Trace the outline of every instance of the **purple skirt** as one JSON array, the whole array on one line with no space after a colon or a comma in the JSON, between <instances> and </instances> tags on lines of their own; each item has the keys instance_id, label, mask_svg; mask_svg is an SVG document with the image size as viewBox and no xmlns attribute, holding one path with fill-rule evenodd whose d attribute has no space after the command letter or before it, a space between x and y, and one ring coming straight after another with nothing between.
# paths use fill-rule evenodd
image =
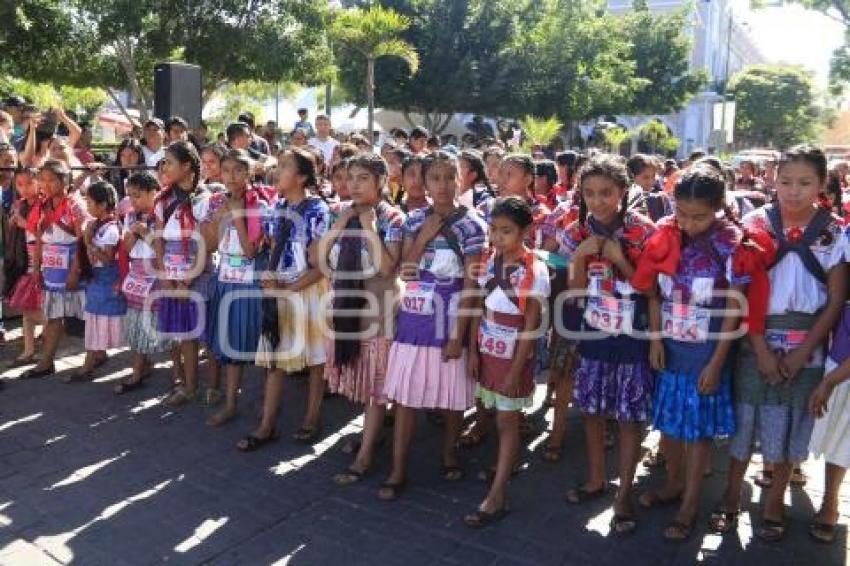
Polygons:
<instances>
[{"instance_id":1,"label":"purple skirt","mask_svg":"<svg viewBox=\"0 0 850 566\"><path fill-rule=\"evenodd\" d=\"M629 363L615 363L592 359L582 358L575 375L575 385L574 398L577 406L585 414L603 416L624 422L644 422L650 419L652 395L654 390L654 376L647 362Z\"/></svg>"},{"instance_id":2,"label":"purple skirt","mask_svg":"<svg viewBox=\"0 0 850 566\"><path fill-rule=\"evenodd\" d=\"M194 300L182 298L174 298L164 297L159 300L159 314L158 318L159 332L165 334L164 338L176 340L196 340L206 341L206 328L207 324L206 313L209 296L210 274L204 273L193 282L191 289L201 294L202 300Z\"/></svg>"}]
</instances>

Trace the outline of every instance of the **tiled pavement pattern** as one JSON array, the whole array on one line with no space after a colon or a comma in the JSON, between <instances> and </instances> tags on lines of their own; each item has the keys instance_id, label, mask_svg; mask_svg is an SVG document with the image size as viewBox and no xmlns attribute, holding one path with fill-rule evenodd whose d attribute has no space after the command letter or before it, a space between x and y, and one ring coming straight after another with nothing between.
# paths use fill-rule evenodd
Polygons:
<instances>
[{"instance_id":1,"label":"tiled pavement pattern","mask_svg":"<svg viewBox=\"0 0 850 566\"><path fill-rule=\"evenodd\" d=\"M175 413L159 405L171 375L164 363L146 388L117 398L108 383L128 371L128 354L115 351L95 384L63 385L54 377L33 381L15 381L19 369L2 372L5 386L0 392L0 564L24 565L70 563L83 565L170 564L420 565L431 564L485 565L530 564L656 565L677 564L818 565L845 564L847 551L846 529L832 547L810 542L805 527L820 499L822 464L808 463L808 487L788 493L790 534L784 543L772 547L753 538L751 525L758 517L760 490L749 481L746 508L737 534L722 538L707 534L704 527L710 506L718 499L725 479L726 460L721 447L715 451L713 476L706 482L699 528L689 542L676 545L662 540L661 529L672 517L672 508L640 512L638 532L624 539L609 534L609 500L571 507L562 495L584 475L585 461L578 417L573 418L564 458L556 465L539 458L545 435L537 437L523 456L527 468L516 477L511 489L513 513L498 525L476 532L462 525L462 516L474 508L486 491L474 473L493 461L494 443L463 453L469 479L450 485L438 476L438 427L422 418L415 443L409 488L398 502L386 503L376 499L377 485L388 471L389 443L381 450L376 469L358 486L337 488L329 478L350 461L338 448L358 429L357 410L339 397L326 400L321 443L311 447L294 444L287 435L299 424L306 388L305 380L293 378L286 392L280 426L284 434L280 441L255 454L238 454L233 445L252 428L261 389L260 373L253 367L244 382L239 419L217 430L204 425L209 410L194 405ZM61 354L60 370L82 364L80 338L69 338ZM638 490L664 479L641 472ZM2 346L0 361L10 361L17 348ZM842 522L846 522L850 506L845 495ZM608 454L612 478L615 451Z\"/></svg>"}]
</instances>

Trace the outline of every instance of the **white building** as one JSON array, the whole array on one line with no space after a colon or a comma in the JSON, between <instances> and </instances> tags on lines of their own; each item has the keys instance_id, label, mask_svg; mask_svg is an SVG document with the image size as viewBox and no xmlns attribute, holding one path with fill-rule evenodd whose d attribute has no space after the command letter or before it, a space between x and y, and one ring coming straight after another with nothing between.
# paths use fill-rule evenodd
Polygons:
<instances>
[{"instance_id":1,"label":"white building","mask_svg":"<svg viewBox=\"0 0 850 566\"><path fill-rule=\"evenodd\" d=\"M717 148L723 141L719 121L715 122L714 107L723 100L722 93L724 81L747 66L766 62L750 36L749 27L736 15L730 0L696 0L688 31L693 39L690 65L692 70L705 70L709 76L705 90L697 94L679 113L659 116L617 116L618 122L629 128L637 128L656 117L667 125L675 136L683 141L678 154L686 155L695 148ZM690 2L684 0L648 0L649 9L656 14L681 9ZM622 14L632 9L632 0L608 0L609 9L616 14ZM731 116L727 116L726 123L731 122Z\"/></svg>"}]
</instances>

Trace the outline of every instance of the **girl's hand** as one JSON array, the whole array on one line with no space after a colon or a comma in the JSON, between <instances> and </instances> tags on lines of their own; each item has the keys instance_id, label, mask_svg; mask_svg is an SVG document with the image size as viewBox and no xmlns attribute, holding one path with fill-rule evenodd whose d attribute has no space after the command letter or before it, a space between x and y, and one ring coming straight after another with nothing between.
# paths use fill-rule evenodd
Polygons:
<instances>
[{"instance_id":1,"label":"girl's hand","mask_svg":"<svg viewBox=\"0 0 850 566\"><path fill-rule=\"evenodd\" d=\"M604 240L601 238L596 236L592 236L582 241L574 253L574 255L579 255L584 257L588 256L601 254L604 246Z\"/></svg>"},{"instance_id":2,"label":"girl's hand","mask_svg":"<svg viewBox=\"0 0 850 566\"><path fill-rule=\"evenodd\" d=\"M665 369L665 352L663 342L660 340L650 340L649 359L652 369L658 371Z\"/></svg>"},{"instance_id":3,"label":"girl's hand","mask_svg":"<svg viewBox=\"0 0 850 566\"><path fill-rule=\"evenodd\" d=\"M479 377L480 359L479 354L471 349L468 353L467 362L467 370L471 378L478 381Z\"/></svg>"},{"instance_id":4,"label":"girl's hand","mask_svg":"<svg viewBox=\"0 0 850 566\"><path fill-rule=\"evenodd\" d=\"M420 236L427 241L433 240L439 233L443 225L443 220L439 215L434 212L429 215L424 222L420 230Z\"/></svg>"},{"instance_id":5,"label":"girl's hand","mask_svg":"<svg viewBox=\"0 0 850 566\"><path fill-rule=\"evenodd\" d=\"M812 392L809 399L808 408L811 414L816 418L822 418L825 414L827 410L827 404L834 388L828 379L824 378Z\"/></svg>"},{"instance_id":6,"label":"girl's hand","mask_svg":"<svg viewBox=\"0 0 850 566\"><path fill-rule=\"evenodd\" d=\"M145 222L136 221L131 227L130 231L139 237L144 238L148 232L148 228Z\"/></svg>"},{"instance_id":7,"label":"girl's hand","mask_svg":"<svg viewBox=\"0 0 850 566\"><path fill-rule=\"evenodd\" d=\"M721 375L720 367L713 363L709 363L701 372L698 383L698 389L700 394L705 395L709 395L714 394L720 385Z\"/></svg>"},{"instance_id":8,"label":"girl's hand","mask_svg":"<svg viewBox=\"0 0 850 566\"><path fill-rule=\"evenodd\" d=\"M780 373L784 379L789 381L794 379L805 366L808 360L809 356L804 353L801 348L797 348L784 355L780 361L779 368Z\"/></svg>"},{"instance_id":9,"label":"girl's hand","mask_svg":"<svg viewBox=\"0 0 850 566\"><path fill-rule=\"evenodd\" d=\"M448 340L443 349L443 361L447 361L460 358L463 349L462 347L461 340L456 338Z\"/></svg>"},{"instance_id":10,"label":"girl's hand","mask_svg":"<svg viewBox=\"0 0 850 566\"><path fill-rule=\"evenodd\" d=\"M70 291L77 290L79 283L79 270L70 270L66 282L66 289Z\"/></svg>"},{"instance_id":11,"label":"girl's hand","mask_svg":"<svg viewBox=\"0 0 850 566\"><path fill-rule=\"evenodd\" d=\"M508 396L514 397L518 397L519 395L520 382L521 376L519 372L513 369L511 369L505 378L505 390Z\"/></svg>"},{"instance_id":12,"label":"girl's hand","mask_svg":"<svg viewBox=\"0 0 850 566\"><path fill-rule=\"evenodd\" d=\"M767 349L756 353L757 366L758 370L769 384L776 385L783 381L783 377L780 371L780 359L778 355L771 350Z\"/></svg>"},{"instance_id":13,"label":"girl's hand","mask_svg":"<svg viewBox=\"0 0 850 566\"><path fill-rule=\"evenodd\" d=\"M364 229L370 230L377 233L377 217L375 211L375 209L370 207L365 210L359 214L361 225Z\"/></svg>"},{"instance_id":14,"label":"girl's hand","mask_svg":"<svg viewBox=\"0 0 850 566\"><path fill-rule=\"evenodd\" d=\"M609 260L609 261L615 265L622 265L627 262L626 258L623 252L621 243L619 241L611 239L605 239L602 245L602 256Z\"/></svg>"},{"instance_id":15,"label":"girl's hand","mask_svg":"<svg viewBox=\"0 0 850 566\"><path fill-rule=\"evenodd\" d=\"M339 224L340 229L345 228L350 220L358 214L353 205L345 210L339 215L335 224Z\"/></svg>"}]
</instances>

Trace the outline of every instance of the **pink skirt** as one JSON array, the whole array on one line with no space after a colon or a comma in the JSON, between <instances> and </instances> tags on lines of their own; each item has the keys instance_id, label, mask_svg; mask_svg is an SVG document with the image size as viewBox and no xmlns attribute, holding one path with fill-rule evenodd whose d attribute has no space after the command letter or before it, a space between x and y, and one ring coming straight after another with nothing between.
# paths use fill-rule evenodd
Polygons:
<instances>
[{"instance_id":1,"label":"pink skirt","mask_svg":"<svg viewBox=\"0 0 850 566\"><path fill-rule=\"evenodd\" d=\"M430 346L416 346L397 342L392 345L389 355L385 392L389 400L411 408L445 409L459 411L463 411L473 406L476 384L468 375L466 365L467 358L465 352L457 359L444 362L442 358L442 349Z\"/></svg>"},{"instance_id":2,"label":"pink skirt","mask_svg":"<svg viewBox=\"0 0 850 566\"><path fill-rule=\"evenodd\" d=\"M125 324L125 320L124 316L115 316L97 315L90 313L84 312L85 332L84 344L86 350L95 351L104 351L108 349L118 348L126 346Z\"/></svg>"},{"instance_id":3,"label":"pink skirt","mask_svg":"<svg viewBox=\"0 0 850 566\"><path fill-rule=\"evenodd\" d=\"M376 404L386 404L386 397L384 393L384 383L391 340L387 338L379 337L361 342L361 353L356 364L352 367L338 368L333 365L334 353L334 343L332 339L326 341L327 361L325 367L324 376L332 393L343 395L351 401L367 405Z\"/></svg>"}]
</instances>

